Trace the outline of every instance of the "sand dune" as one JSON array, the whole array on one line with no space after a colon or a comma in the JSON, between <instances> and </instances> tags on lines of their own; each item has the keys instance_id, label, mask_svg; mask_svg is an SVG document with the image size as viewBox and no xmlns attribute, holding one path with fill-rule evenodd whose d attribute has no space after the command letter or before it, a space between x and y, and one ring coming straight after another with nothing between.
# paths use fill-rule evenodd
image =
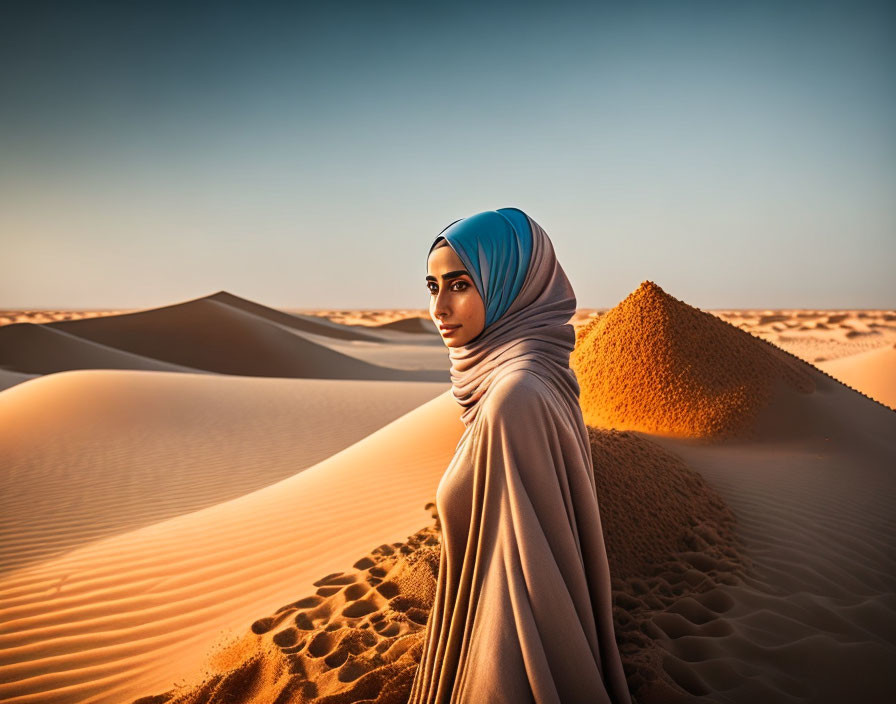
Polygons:
<instances>
[{"instance_id":1,"label":"sand dune","mask_svg":"<svg viewBox=\"0 0 896 704\"><path fill-rule=\"evenodd\" d=\"M77 371L47 375L0 393L0 516L0 573L48 558L100 538L113 535L225 501L286 478L334 454L444 391L447 385L434 383L265 378L124 371Z\"/></svg>"},{"instance_id":2,"label":"sand dune","mask_svg":"<svg viewBox=\"0 0 896 704\"><path fill-rule=\"evenodd\" d=\"M61 371L90 368L199 372L202 370L125 351L80 337L48 325L37 325L29 323L22 323L0 327L0 364L8 369L27 374L45 374Z\"/></svg>"},{"instance_id":3,"label":"sand dune","mask_svg":"<svg viewBox=\"0 0 896 704\"><path fill-rule=\"evenodd\" d=\"M401 540L427 521L426 506L462 432L457 404L449 394L441 395L341 452L293 476L242 497L87 545L62 556L0 578L0 700L38 702L122 702L197 675L213 645L243 632L261 614L291 600L294 594L308 592L320 575L346 568L373 545ZM268 440L258 435L256 448Z\"/></svg>"},{"instance_id":4,"label":"sand dune","mask_svg":"<svg viewBox=\"0 0 896 704\"><path fill-rule=\"evenodd\" d=\"M0 327L0 364L12 371L45 373L80 368L115 368L207 371L234 375L309 378L443 382L449 379L446 371L427 369L397 369L369 363L303 337L300 329L340 341L375 342L380 346L387 341L327 321L296 318L222 292L215 295L165 307L124 314L50 323L40 326L21 324Z\"/></svg>"},{"instance_id":5,"label":"sand dune","mask_svg":"<svg viewBox=\"0 0 896 704\"><path fill-rule=\"evenodd\" d=\"M38 374L33 374L9 371L0 368L0 391L16 385L39 376Z\"/></svg>"},{"instance_id":6,"label":"sand dune","mask_svg":"<svg viewBox=\"0 0 896 704\"><path fill-rule=\"evenodd\" d=\"M325 340L308 333L304 334L311 340L341 354L375 365L395 369L420 371L424 370L444 375L445 381L450 381L450 361L447 355L447 350L439 337L390 330L381 332L384 337L388 336L394 338L387 344L355 341Z\"/></svg>"},{"instance_id":7,"label":"sand dune","mask_svg":"<svg viewBox=\"0 0 896 704\"><path fill-rule=\"evenodd\" d=\"M604 318L581 330L575 356L583 387L583 412L612 426L635 427L697 470L734 510L752 567L742 580L711 593L716 606L700 597L665 606L654 615L649 632L669 654L641 692L643 701L692 700L702 697L721 702L803 702L882 701L896 689L896 599L896 561L889 547L896 521L892 508L896 499L896 413L794 356L669 296L652 282L646 282Z\"/></svg>"},{"instance_id":8,"label":"sand dune","mask_svg":"<svg viewBox=\"0 0 896 704\"><path fill-rule=\"evenodd\" d=\"M896 522L893 507L896 502L896 413L818 374L816 392L804 397L776 398L765 410L759 423L775 430L776 439L709 446L668 438L654 439L688 461L725 499L738 518L741 535L754 566L742 583L725 587L726 610L658 620L664 649L671 654L662 667L687 694L721 702L806 702L887 701L896 688L896 559L891 548Z\"/></svg>"},{"instance_id":9,"label":"sand dune","mask_svg":"<svg viewBox=\"0 0 896 704\"><path fill-rule=\"evenodd\" d=\"M439 335L430 319L422 317L410 317L381 324L376 328L382 330L396 330L413 333L426 333L434 335Z\"/></svg>"},{"instance_id":10,"label":"sand dune","mask_svg":"<svg viewBox=\"0 0 896 704\"><path fill-rule=\"evenodd\" d=\"M368 327L374 330L388 324L410 318L427 317L428 311L420 309L372 310L349 310L319 309L317 310L292 310L293 314L303 314L320 316L339 324L364 328Z\"/></svg>"},{"instance_id":11,"label":"sand dune","mask_svg":"<svg viewBox=\"0 0 896 704\"><path fill-rule=\"evenodd\" d=\"M848 385L860 390L872 398L896 410L896 345L894 345L830 361L816 363L819 368Z\"/></svg>"},{"instance_id":12,"label":"sand dune","mask_svg":"<svg viewBox=\"0 0 896 704\"><path fill-rule=\"evenodd\" d=\"M217 293L196 300L212 300L252 314L256 316L288 327L299 331L323 335L337 339L352 340L379 341L379 337L362 330L342 324L335 323L323 317L311 315L291 314L274 309L239 297L223 290Z\"/></svg>"},{"instance_id":13,"label":"sand dune","mask_svg":"<svg viewBox=\"0 0 896 704\"><path fill-rule=\"evenodd\" d=\"M671 296L648 280L613 309L577 331L577 345L570 362L580 381L582 409L586 424L684 437L718 437L741 433L750 427L758 410L767 404L772 388L782 383L803 393L811 393L815 386L807 364L713 316Z\"/></svg>"}]
</instances>

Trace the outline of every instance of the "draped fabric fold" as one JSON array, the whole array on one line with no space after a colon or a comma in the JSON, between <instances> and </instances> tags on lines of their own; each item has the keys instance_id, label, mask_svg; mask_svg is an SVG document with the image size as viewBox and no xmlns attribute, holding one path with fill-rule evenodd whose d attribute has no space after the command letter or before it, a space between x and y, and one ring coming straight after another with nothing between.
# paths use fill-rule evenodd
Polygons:
<instances>
[{"instance_id":1,"label":"draped fabric fold","mask_svg":"<svg viewBox=\"0 0 896 704\"><path fill-rule=\"evenodd\" d=\"M604 544L588 437L578 402L579 384L568 363L576 338L569 321L575 311L576 298L545 231L522 211L502 208L462 229L459 220L441 233L470 271L484 272L477 286L486 304L521 279L513 299L502 304L500 315L466 346L450 348L452 391L461 407L465 431L435 492L442 532L441 554L435 602L427 624L420 664L413 682L409 704L547 704L631 704L613 629L609 568ZM475 246L490 222L499 224L498 237L531 244L528 261L504 270L470 260L470 251L495 252L501 248Z\"/></svg>"}]
</instances>

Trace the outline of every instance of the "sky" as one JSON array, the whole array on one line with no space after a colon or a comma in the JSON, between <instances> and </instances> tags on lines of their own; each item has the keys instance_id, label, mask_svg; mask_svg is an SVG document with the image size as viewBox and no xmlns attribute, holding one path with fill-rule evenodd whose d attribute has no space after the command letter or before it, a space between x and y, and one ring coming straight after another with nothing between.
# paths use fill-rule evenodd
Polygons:
<instances>
[{"instance_id":1,"label":"sky","mask_svg":"<svg viewBox=\"0 0 896 704\"><path fill-rule=\"evenodd\" d=\"M524 210L546 230L582 307L612 307L646 280L699 308L894 308L896 299L896 4L881 2L735 2L730 0L606 3L369 2L303 3L57 2L5 2L0 34L0 309L156 308L224 290L275 308L427 308L426 255L433 239L448 223L476 212L512 206Z\"/></svg>"}]
</instances>

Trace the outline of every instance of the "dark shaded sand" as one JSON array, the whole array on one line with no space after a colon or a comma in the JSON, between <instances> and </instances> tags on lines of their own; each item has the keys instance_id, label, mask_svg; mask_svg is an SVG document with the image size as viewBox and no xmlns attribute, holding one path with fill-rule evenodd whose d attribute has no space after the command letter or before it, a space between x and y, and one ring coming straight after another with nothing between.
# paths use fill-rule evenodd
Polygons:
<instances>
[{"instance_id":1,"label":"dark shaded sand","mask_svg":"<svg viewBox=\"0 0 896 704\"><path fill-rule=\"evenodd\" d=\"M203 683L137 699L133 704L197 704L201 702L283 702L333 704L353 702L399 704L406 702L421 654L424 630L434 599L440 548L438 516L436 522L399 543L380 545L355 563L352 571L330 574L315 582L316 593L302 597L253 623L251 631L211 655ZM717 586L735 583L748 564L734 533L734 516L719 496L678 458L634 433L589 428L613 586L616 634L631 692L642 702L674 701L674 697L687 692L675 678L687 678L687 672L669 673L662 667L664 652L657 643L680 619L698 623L707 635L727 628L718 616L731 605Z\"/></svg>"},{"instance_id":2,"label":"dark shaded sand","mask_svg":"<svg viewBox=\"0 0 896 704\"><path fill-rule=\"evenodd\" d=\"M191 372L198 373L202 370L149 357L118 349L86 339L54 327L50 324L16 323L0 328L0 364L17 373L31 376L50 373L83 369L118 369Z\"/></svg>"},{"instance_id":3,"label":"dark shaded sand","mask_svg":"<svg viewBox=\"0 0 896 704\"><path fill-rule=\"evenodd\" d=\"M418 333L439 335L433 323L429 318L417 317L410 317L377 325L375 329L388 330L393 330L412 333Z\"/></svg>"},{"instance_id":4,"label":"dark shaded sand","mask_svg":"<svg viewBox=\"0 0 896 704\"><path fill-rule=\"evenodd\" d=\"M407 370L372 364L332 349L303 335L305 333L346 341L388 344L387 340L358 329L313 316L294 316L242 299L224 291L213 295L173 305L130 313L40 324L16 323L0 327L0 368L22 373L43 374L75 369L126 369L193 372L200 371L237 375L294 378L349 379L404 381L448 381L448 372L433 370Z\"/></svg>"}]
</instances>

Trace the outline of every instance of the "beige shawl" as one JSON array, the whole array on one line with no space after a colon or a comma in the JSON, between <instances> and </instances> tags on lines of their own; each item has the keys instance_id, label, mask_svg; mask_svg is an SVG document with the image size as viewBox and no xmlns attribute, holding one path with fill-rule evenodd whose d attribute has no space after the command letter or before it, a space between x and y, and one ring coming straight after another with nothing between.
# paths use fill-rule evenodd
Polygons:
<instances>
[{"instance_id":1,"label":"beige shawl","mask_svg":"<svg viewBox=\"0 0 896 704\"><path fill-rule=\"evenodd\" d=\"M604 545L589 443L578 400L579 385L567 361L575 343L574 328L568 323L577 306L574 293L544 230L529 217L533 238L531 261L521 290L506 312L465 347L451 348L453 394L463 407L464 433L438 487L435 499L443 533L435 603L428 620L420 665L413 681L410 704L558 704L597 703L631 704L613 628L609 569Z\"/></svg>"}]
</instances>

